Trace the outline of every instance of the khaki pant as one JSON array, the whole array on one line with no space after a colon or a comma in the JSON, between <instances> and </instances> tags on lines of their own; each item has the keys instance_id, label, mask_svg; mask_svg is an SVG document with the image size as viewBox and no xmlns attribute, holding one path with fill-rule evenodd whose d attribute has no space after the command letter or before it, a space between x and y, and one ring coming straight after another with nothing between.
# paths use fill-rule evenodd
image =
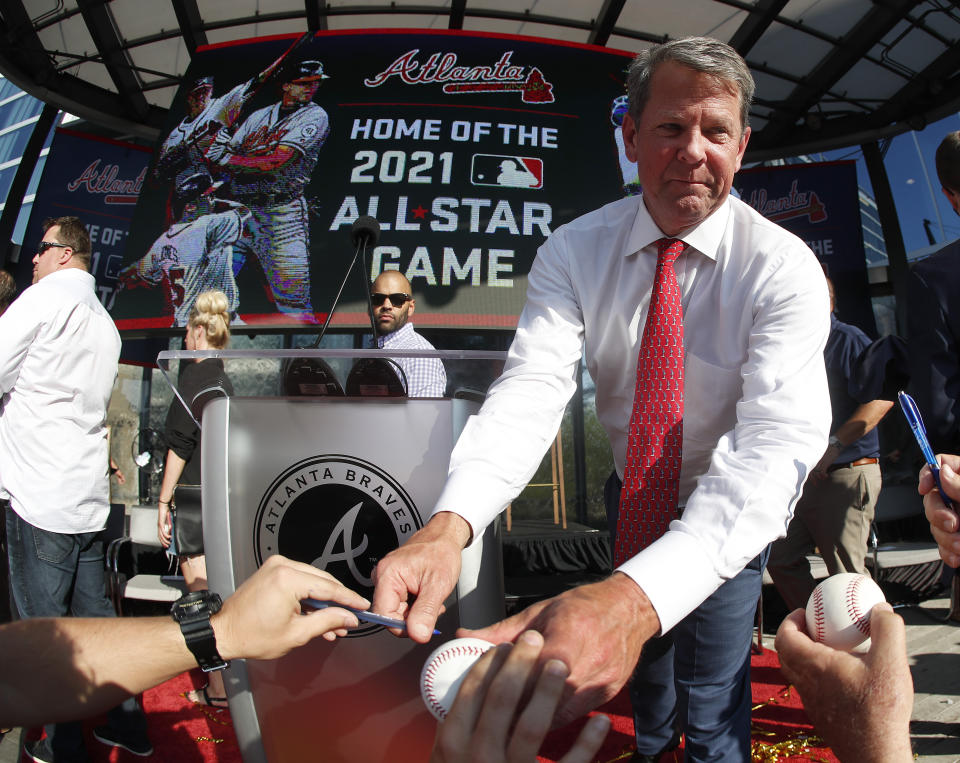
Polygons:
<instances>
[{"instance_id":1,"label":"khaki pant","mask_svg":"<svg viewBox=\"0 0 960 763\"><path fill-rule=\"evenodd\" d=\"M869 574L865 565L870 528L881 484L881 473L878 463L840 468L830 472L821 481L812 476L808 479L785 537L773 543L767 569L789 609L804 607L817 582L812 576L806 555L818 548L830 575L842 572Z\"/></svg>"}]
</instances>

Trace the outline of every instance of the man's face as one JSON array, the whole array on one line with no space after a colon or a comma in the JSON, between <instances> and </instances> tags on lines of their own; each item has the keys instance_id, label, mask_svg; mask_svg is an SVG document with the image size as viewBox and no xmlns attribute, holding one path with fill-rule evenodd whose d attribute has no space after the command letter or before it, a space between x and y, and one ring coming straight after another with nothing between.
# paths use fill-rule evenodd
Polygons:
<instances>
[{"instance_id":1,"label":"man's face","mask_svg":"<svg viewBox=\"0 0 960 763\"><path fill-rule=\"evenodd\" d=\"M729 193L735 173L739 170L750 133L749 128L741 132L739 96L734 85L671 61L660 65L650 81L650 96L638 121L628 114L624 117L623 132L627 157L637 163L644 202L653 219L665 234L674 235L702 221L721 205Z\"/></svg>"},{"instance_id":2,"label":"man's face","mask_svg":"<svg viewBox=\"0 0 960 763\"><path fill-rule=\"evenodd\" d=\"M41 279L59 269L65 255L73 251L71 247L57 245L46 248L41 244L33 258L33 276L32 283L36 283ZM48 229L42 238L42 242L60 244L59 237L60 227L56 225Z\"/></svg>"},{"instance_id":3,"label":"man's face","mask_svg":"<svg viewBox=\"0 0 960 763\"><path fill-rule=\"evenodd\" d=\"M382 335L394 332L406 324L415 311L415 303L413 299L402 301L398 299L399 304L394 304L392 299L387 298L380 306L373 306L375 324L378 334ZM410 288L405 279L392 272L382 274L376 279L370 292L376 294L396 294L401 293L410 294Z\"/></svg>"},{"instance_id":4,"label":"man's face","mask_svg":"<svg viewBox=\"0 0 960 763\"><path fill-rule=\"evenodd\" d=\"M209 86L197 87L187 95L187 107L189 115L192 117L199 115L208 104L213 88Z\"/></svg>"},{"instance_id":5,"label":"man's face","mask_svg":"<svg viewBox=\"0 0 960 763\"><path fill-rule=\"evenodd\" d=\"M284 105L304 104L312 100L320 85L320 80L297 82L290 82L283 84L282 88L283 92L283 101Z\"/></svg>"}]
</instances>

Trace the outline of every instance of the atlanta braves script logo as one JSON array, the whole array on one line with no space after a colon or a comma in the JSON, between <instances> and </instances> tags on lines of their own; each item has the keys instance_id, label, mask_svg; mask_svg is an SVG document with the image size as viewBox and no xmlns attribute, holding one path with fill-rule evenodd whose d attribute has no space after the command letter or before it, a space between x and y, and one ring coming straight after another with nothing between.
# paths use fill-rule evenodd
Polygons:
<instances>
[{"instance_id":1,"label":"atlanta braves script logo","mask_svg":"<svg viewBox=\"0 0 960 763\"><path fill-rule=\"evenodd\" d=\"M290 467L276 478L263 496L256 515L254 531L254 554L259 566L267 556L278 553L327 571L347 586L371 599L373 590L372 572L378 561L409 538L423 524L416 506L395 479L374 464L350 456L336 455L319 455L302 461ZM370 632L381 627L362 623L356 633Z\"/></svg>"},{"instance_id":2,"label":"atlanta braves script logo","mask_svg":"<svg viewBox=\"0 0 960 763\"><path fill-rule=\"evenodd\" d=\"M419 49L412 49L401 55L383 71L363 81L367 87L378 87L393 77L399 77L402 82L408 85L442 84L443 93L450 94L509 92L519 92L524 103L550 103L554 101L553 86L537 67L517 66L510 61L514 51L506 51L493 65L467 66L458 65L458 58L455 52L433 53L422 63L418 59Z\"/></svg>"},{"instance_id":3,"label":"atlanta braves script logo","mask_svg":"<svg viewBox=\"0 0 960 763\"><path fill-rule=\"evenodd\" d=\"M127 205L136 203L146 175L145 167L135 179L127 179L119 178L120 169L118 165L112 164L101 164L101 159L96 159L87 166L78 177L68 183L66 187L68 191L73 192L83 190L90 194L98 194L103 196L104 203Z\"/></svg>"},{"instance_id":4,"label":"atlanta braves script logo","mask_svg":"<svg viewBox=\"0 0 960 763\"><path fill-rule=\"evenodd\" d=\"M798 191L798 180L794 180L787 195L769 199L765 188L756 189L751 192L748 204L770 220L778 223L791 219L806 216L811 223L817 223L825 221L828 217L826 209L815 191Z\"/></svg>"}]
</instances>

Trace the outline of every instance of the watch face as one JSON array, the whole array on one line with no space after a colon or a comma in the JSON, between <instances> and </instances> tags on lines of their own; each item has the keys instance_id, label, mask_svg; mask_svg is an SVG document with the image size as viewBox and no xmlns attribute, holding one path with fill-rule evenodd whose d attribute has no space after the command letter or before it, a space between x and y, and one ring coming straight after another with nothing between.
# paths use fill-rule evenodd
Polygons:
<instances>
[{"instance_id":1,"label":"watch face","mask_svg":"<svg viewBox=\"0 0 960 763\"><path fill-rule=\"evenodd\" d=\"M174 603L171 608L171 614L177 621L204 613L210 615L215 614L222 608L222 599L218 594L205 590L187 593Z\"/></svg>"}]
</instances>

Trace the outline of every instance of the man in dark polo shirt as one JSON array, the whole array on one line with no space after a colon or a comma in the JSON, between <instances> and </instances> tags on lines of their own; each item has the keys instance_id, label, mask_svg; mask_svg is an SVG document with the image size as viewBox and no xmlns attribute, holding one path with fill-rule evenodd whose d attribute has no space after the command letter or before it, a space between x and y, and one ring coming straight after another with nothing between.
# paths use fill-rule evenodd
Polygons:
<instances>
[{"instance_id":1,"label":"man in dark polo shirt","mask_svg":"<svg viewBox=\"0 0 960 763\"><path fill-rule=\"evenodd\" d=\"M816 548L822 556L830 574L849 572L868 574L865 563L869 533L881 484L877 425L894 404L886 400L864 401L853 379L857 359L871 341L858 327L840 322L834 314L835 296L833 283L827 278L831 304L831 328L824 355L832 408L831 436L826 451L809 476L785 537L773 543L767 568L789 610L804 607L816 584L806 557Z\"/></svg>"}]
</instances>

